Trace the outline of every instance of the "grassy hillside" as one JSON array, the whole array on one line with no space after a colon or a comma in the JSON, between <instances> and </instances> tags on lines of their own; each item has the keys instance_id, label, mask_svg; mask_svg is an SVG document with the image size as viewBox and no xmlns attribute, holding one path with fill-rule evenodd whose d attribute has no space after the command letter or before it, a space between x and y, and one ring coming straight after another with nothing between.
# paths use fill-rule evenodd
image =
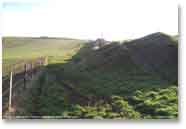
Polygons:
<instances>
[{"instance_id":1,"label":"grassy hillside","mask_svg":"<svg viewBox=\"0 0 186 129\"><path fill-rule=\"evenodd\" d=\"M87 42L84 40L80 40L64 38L40 38L20 37L4 37L2 41L3 53L3 70L5 74L6 72L6 71L10 66L11 65L16 63L21 62L24 60L34 59L34 58L46 56L55 56L56 58L60 57L62 60L62 61L69 56L73 55L83 44L81 44ZM55 63L57 62L52 62Z\"/></svg>"},{"instance_id":2,"label":"grassy hillside","mask_svg":"<svg viewBox=\"0 0 186 129\"><path fill-rule=\"evenodd\" d=\"M9 39L12 44L4 45L4 49L3 53L4 59L11 59L32 58L38 56L49 56L49 65L45 67L42 75L38 80L36 86L31 90L32 95L27 99L32 101L27 102L27 113L22 115L35 115L39 114L41 116L60 116L63 118L96 118L100 119L105 118L123 118L128 119L151 118L155 119L160 118L168 119L169 118L177 118L178 114L177 80L177 46L174 46L175 40L166 35L159 33L148 36L121 44L116 42L106 45L96 50L93 47L92 42L84 43L85 41L80 40L48 39L32 39L28 38L24 39L19 39L20 46L13 43L13 39ZM27 51L27 53L22 58L21 55ZM33 106L37 107L37 111Z\"/></svg>"},{"instance_id":3,"label":"grassy hillside","mask_svg":"<svg viewBox=\"0 0 186 129\"><path fill-rule=\"evenodd\" d=\"M33 58L43 56L64 56L68 51L69 53L76 50L73 48L79 48L81 44L79 44L86 41L73 39L53 38L28 38L10 37L6 37L4 38L3 39L3 59L7 60L24 59Z\"/></svg>"}]
</instances>

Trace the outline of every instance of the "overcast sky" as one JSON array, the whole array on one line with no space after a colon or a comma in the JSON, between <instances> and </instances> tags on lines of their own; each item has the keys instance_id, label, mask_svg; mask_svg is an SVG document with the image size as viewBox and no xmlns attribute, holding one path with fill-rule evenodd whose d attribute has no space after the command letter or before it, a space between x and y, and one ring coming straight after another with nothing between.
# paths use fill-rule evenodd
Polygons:
<instances>
[{"instance_id":1,"label":"overcast sky","mask_svg":"<svg viewBox=\"0 0 186 129\"><path fill-rule=\"evenodd\" d=\"M153 2L149 0L136 0L135 2L132 0L125 1L127 0L2 0L2 6L1 11L3 11L3 27L2 34L5 36L44 36L67 37L75 38L94 39L100 37L102 37L108 40L121 40L131 38L136 38L152 33L159 31L169 34L178 34L178 9L176 3L164 2L156 2L156 0Z\"/></svg>"}]
</instances>

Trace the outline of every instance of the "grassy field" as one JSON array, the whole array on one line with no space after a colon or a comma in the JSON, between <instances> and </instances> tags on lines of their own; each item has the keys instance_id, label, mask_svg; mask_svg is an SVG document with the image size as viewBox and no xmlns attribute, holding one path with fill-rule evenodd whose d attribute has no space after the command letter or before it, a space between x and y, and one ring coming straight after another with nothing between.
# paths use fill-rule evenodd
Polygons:
<instances>
[{"instance_id":1,"label":"grassy field","mask_svg":"<svg viewBox=\"0 0 186 129\"><path fill-rule=\"evenodd\" d=\"M48 56L46 57L51 57L55 56L56 58L55 62L48 62L51 63L57 63L57 61L61 62L65 60L67 58L71 57L83 45L82 43L86 42L87 41L73 39L61 38L55 39L57 38L39 38L21 37L4 37L2 46L3 48L3 73L7 73L6 70L8 70L11 65L14 64L27 60L34 59L39 57L43 57ZM57 60L57 58L59 59L61 60Z\"/></svg>"},{"instance_id":2,"label":"grassy field","mask_svg":"<svg viewBox=\"0 0 186 129\"><path fill-rule=\"evenodd\" d=\"M87 44L85 40L63 39L52 39L16 38L6 38L3 43L3 65L13 64L17 61L24 59L29 59L44 56L48 56L49 64L45 67L42 75L38 79L36 84L32 90L31 94L25 104L26 112L18 115L23 115L32 116L36 109L40 116L61 116L61 118L97 118L95 119L110 118L139 119L142 118L151 119L149 118L157 119L161 118L166 119L178 117L178 109L177 86L176 80L167 80L163 78L158 73L145 71L142 66L136 64L131 57L131 53L128 51L123 51L122 47L118 47L117 43L112 44L107 46L103 49L97 50L98 51L93 50L91 44ZM34 100L40 101L37 104Z\"/></svg>"}]
</instances>

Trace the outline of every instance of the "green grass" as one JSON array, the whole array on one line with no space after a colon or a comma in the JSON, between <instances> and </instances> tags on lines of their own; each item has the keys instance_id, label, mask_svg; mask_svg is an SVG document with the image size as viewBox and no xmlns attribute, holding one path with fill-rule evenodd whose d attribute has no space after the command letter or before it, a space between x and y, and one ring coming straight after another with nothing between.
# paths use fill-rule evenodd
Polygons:
<instances>
[{"instance_id":1,"label":"green grass","mask_svg":"<svg viewBox=\"0 0 186 129\"><path fill-rule=\"evenodd\" d=\"M44 72L38 80L36 86L31 90L32 95L27 99L30 100L36 99L40 101L37 107L37 111L43 116L60 116L63 118L95 118L99 119L106 118L123 118L128 119L151 118L177 118L178 114L177 108L178 104L177 99L177 86L173 86L172 81L164 80L158 75L160 74L146 72L143 68L135 64L127 52L121 56L125 59L120 59L116 54L116 57L111 57L115 51L110 51L106 53L102 51L94 52L84 40L64 39L50 39L42 38L44 39L22 38L5 38L3 44L3 65L7 66L23 59L31 59L43 56L48 56L49 65L44 68ZM34 103L29 101L27 105L28 114L31 114ZM66 87L66 83L75 90L72 91ZM108 60L102 55L110 56ZM43 92L37 93L39 88ZM89 98L89 101L86 100L82 97ZM117 53L122 52L118 48ZM154 93L157 97L153 97Z\"/></svg>"},{"instance_id":2,"label":"green grass","mask_svg":"<svg viewBox=\"0 0 186 129\"><path fill-rule=\"evenodd\" d=\"M48 114L52 116L59 115L64 118L120 118L135 119L144 118L148 119L151 118L155 119L162 118L166 119L171 118L176 118L178 113L177 110L177 102L175 99L173 107L170 105L169 101L171 96L168 96L168 99L163 99L163 95L170 94L166 91L162 96L161 92L164 90L169 90L173 97L177 99L177 94L172 93L176 91L177 87L175 87L175 91L171 91L171 84L173 83L162 79L158 74L145 72L142 68L136 65L130 58L126 56L127 61L124 65L112 64L112 68L107 64L102 68L93 61L94 55L91 50L87 51L89 49L86 45L83 49L82 47L79 52L64 63L51 64L47 66L44 75L47 79L47 80L43 87L47 87L47 89L43 88L43 92L40 97L41 105L39 110L43 116ZM129 107L124 104L124 105L120 107L122 109L129 108L128 114L125 113L125 110L120 112L115 111L113 106L111 103L116 103L116 101L110 102L112 97L113 96L120 96L122 105L126 100L128 104L129 102ZM90 98L89 105L85 100L81 100L81 97L75 95L65 88L64 82L72 87L79 93L83 96ZM148 103L146 106L146 101L145 97L148 97L148 93L152 93L150 92L155 92L161 99L151 100L151 98L147 99ZM145 96L139 101L142 103L137 103L135 99L136 93L138 90ZM156 106L152 108L149 104L159 101L160 106L156 110ZM59 103L59 106L53 106L56 104L51 104L51 99L56 97L56 99L53 99L52 103ZM59 60L58 57L51 57L51 61ZM140 111L137 105L141 105L140 109L146 109ZM86 59L88 60L83 63L80 62ZM78 59L81 61L73 63ZM169 113L170 111L174 111L173 113ZM168 107L173 108L168 110Z\"/></svg>"},{"instance_id":3,"label":"green grass","mask_svg":"<svg viewBox=\"0 0 186 129\"><path fill-rule=\"evenodd\" d=\"M60 57L61 60L55 60L49 61L49 63L55 63L60 62L60 63L64 61L65 59L70 57L78 51L78 49L82 47L83 43L87 42L85 40L67 39L60 38L58 39L48 38L50 39L44 38L33 38L25 37L27 38L19 37L4 37L3 40L3 72L4 74L8 72L5 71L8 70L10 66L10 65L21 62L24 60L34 59L40 57L48 56L51 57L55 56L56 58Z\"/></svg>"},{"instance_id":4,"label":"green grass","mask_svg":"<svg viewBox=\"0 0 186 129\"><path fill-rule=\"evenodd\" d=\"M81 47L81 43L86 41L79 40L75 40L71 39L67 40L61 39L43 39L21 38L14 38L13 40L7 39L9 38L3 40L3 59L8 60L23 59L34 58L42 56L64 56L68 53L70 53Z\"/></svg>"}]
</instances>

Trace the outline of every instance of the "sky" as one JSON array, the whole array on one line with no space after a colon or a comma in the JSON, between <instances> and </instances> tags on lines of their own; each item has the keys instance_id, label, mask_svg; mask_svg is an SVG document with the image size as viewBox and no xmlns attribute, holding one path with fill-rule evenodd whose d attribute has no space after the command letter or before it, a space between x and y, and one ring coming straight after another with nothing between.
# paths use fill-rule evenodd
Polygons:
<instances>
[{"instance_id":1,"label":"sky","mask_svg":"<svg viewBox=\"0 0 186 129\"><path fill-rule=\"evenodd\" d=\"M151 33L158 32L162 32L173 35L178 34L178 8L176 2L169 2L165 1L159 2L147 0L104 0L1 0L2 24L2 36L40 36L63 37L78 38L85 39L89 39L104 38L108 40L121 40L141 37Z\"/></svg>"}]
</instances>

